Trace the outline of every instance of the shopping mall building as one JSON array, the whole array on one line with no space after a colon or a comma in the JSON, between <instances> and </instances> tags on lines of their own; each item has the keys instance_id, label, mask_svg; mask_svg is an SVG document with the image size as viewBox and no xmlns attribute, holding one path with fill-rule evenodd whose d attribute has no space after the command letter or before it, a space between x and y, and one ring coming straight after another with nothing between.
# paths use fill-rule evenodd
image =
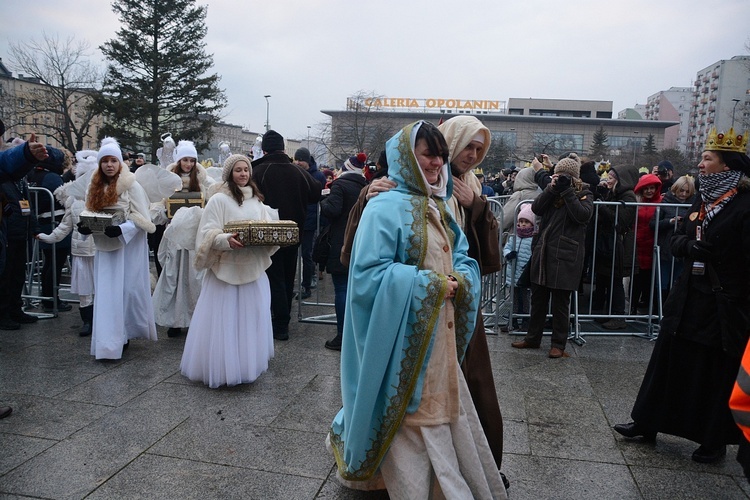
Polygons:
<instances>
[{"instance_id":1,"label":"shopping mall building","mask_svg":"<svg viewBox=\"0 0 750 500\"><path fill-rule=\"evenodd\" d=\"M657 151L664 148L665 129L678 126L678 122L624 119L612 119L612 101L603 101L511 98L507 101L418 98L361 97L348 99L345 110L323 110L331 119L330 142L332 150L341 158L362 148L372 156L382 150L384 142L404 125L417 120L426 120L436 125L455 116L467 114L478 117L490 130L494 141L502 140L511 152L508 160L516 164L535 154L544 153L554 156L573 151L585 156L590 150L596 133L601 127L606 133L610 161L620 163L633 158L640 153L649 136L653 136L654 145Z\"/></svg>"}]
</instances>

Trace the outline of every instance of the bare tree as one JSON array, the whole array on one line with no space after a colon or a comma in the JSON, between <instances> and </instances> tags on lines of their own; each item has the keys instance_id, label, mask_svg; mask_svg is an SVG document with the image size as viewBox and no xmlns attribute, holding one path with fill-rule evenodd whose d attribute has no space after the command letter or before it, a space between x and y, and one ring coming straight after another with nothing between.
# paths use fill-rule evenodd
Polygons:
<instances>
[{"instance_id":1,"label":"bare tree","mask_svg":"<svg viewBox=\"0 0 750 500\"><path fill-rule=\"evenodd\" d=\"M97 67L89 61L89 44L85 41L78 41L72 36L64 40L43 33L41 42L32 38L27 42L10 43L11 63L18 72L22 72L29 82L36 84L23 94L14 96L16 103L15 109L20 118L42 117L38 132L44 133L55 138L62 145L72 151L82 150L85 137L95 138L95 133L91 130L96 113L91 106L91 102L99 92L101 77Z\"/></svg>"},{"instance_id":2,"label":"bare tree","mask_svg":"<svg viewBox=\"0 0 750 500\"><path fill-rule=\"evenodd\" d=\"M374 103L382 97L371 91L359 91L347 99L347 110L334 113L330 121L321 123L317 125L319 141L326 145L327 151L337 164L343 163L348 157L359 152L365 152L371 160L376 158L385 147L386 141L392 137L401 127L403 120L389 119L388 112L381 112L375 117L373 113L380 111Z\"/></svg>"}]
</instances>

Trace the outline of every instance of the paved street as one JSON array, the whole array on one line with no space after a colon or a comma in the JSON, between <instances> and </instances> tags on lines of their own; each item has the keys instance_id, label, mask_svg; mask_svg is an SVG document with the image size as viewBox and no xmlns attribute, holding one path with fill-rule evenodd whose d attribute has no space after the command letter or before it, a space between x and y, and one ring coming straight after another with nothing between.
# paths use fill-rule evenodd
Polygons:
<instances>
[{"instance_id":1,"label":"paved street","mask_svg":"<svg viewBox=\"0 0 750 500\"><path fill-rule=\"evenodd\" d=\"M95 361L89 354L90 339L77 336L79 321L76 306L73 310L16 331L0 331L0 405L11 404L14 414L0 422L0 498L179 498L338 499L386 498L385 494L352 492L337 485L333 460L323 445L328 426L340 405L338 367L339 353L324 349L323 342L334 334L332 325L293 322L288 342L276 342L276 353L269 370L253 384L213 390L183 378L178 369L185 338L169 339L160 327L158 342L133 341L121 361ZM584 346L569 345L570 359L548 360L547 349L519 351L511 348L509 334L489 337L499 399L505 420L505 453L503 470L512 483L509 493L511 499L569 499L749 498L750 488L734 458L736 447L730 447L727 458L717 465L702 465L689 460L697 444L659 434L656 445L627 442L611 430L612 424L629 421L629 412L652 348L652 342L633 336L589 336ZM332 294L329 277L319 288L320 294ZM326 311L306 307L305 316Z\"/></svg>"}]
</instances>

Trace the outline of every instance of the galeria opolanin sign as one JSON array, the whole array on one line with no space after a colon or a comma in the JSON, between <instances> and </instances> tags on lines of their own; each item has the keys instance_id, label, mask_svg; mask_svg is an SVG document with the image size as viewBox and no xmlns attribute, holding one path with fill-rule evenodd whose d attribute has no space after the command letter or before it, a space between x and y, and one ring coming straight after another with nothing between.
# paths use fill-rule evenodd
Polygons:
<instances>
[{"instance_id":1,"label":"galeria opolanin sign","mask_svg":"<svg viewBox=\"0 0 750 500\"><path fill-rule=\"evenodd\" d=\"M505 112L505 101L487 100L473 100L429 98L423 99L378 97L376 98L366 98L362 100L347 98L347 110L353 110L363 106L368 108L383 109L393 109L397 108L416 109L464 109Z\"/></svg>"}]
</instances>

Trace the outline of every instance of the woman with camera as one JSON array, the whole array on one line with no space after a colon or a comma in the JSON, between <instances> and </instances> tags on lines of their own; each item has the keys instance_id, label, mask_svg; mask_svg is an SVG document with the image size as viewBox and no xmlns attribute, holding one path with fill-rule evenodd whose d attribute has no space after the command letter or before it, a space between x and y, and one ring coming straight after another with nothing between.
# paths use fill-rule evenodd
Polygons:
<instances>
[{"instance_id":1,"label":"woman with camera","mask_svg":"<svg viewBox=\"0 0 750 500\"><path fill-rule=\"evenodd\" d=\"M583 269L585 252L586 227L593 213L592 194L587 185L580 180L580 161L575 152L557 162L549 183L532 204L532 210L538 217L539 229L532 244L531 271L531 306L528 330L525 339L511 343L514 348L540 348L550 297L552 302L552 343L549 358L567 357L565 350L569 329L569 313L571 293L577 290Z\"/></svg>"},{"instance_id":2,"label":"woman with camera","mask_svg":"<svg viewBox=\"0 0 750 500\"><path fill-rule=\"evenodd\" d=\"M718 134L714 128L710 134L699 165L699 195L677 227L671 241L671 250L675 257L684 259L684 270L667 298L659 334L631 414L633 422L614 425L614 430L623 436L653 442L658 432L681 437L701 444L692 454L692 460L702 463L713 463L725 457L727 444L737 444L740 439L739 429L734 424L728 403L735 381L747 383L747 372L738 372L750 331L750 178L750 159L747 155L747 134L735 134L731 128L727 134Z\"/></svg>"}]
</instances>

